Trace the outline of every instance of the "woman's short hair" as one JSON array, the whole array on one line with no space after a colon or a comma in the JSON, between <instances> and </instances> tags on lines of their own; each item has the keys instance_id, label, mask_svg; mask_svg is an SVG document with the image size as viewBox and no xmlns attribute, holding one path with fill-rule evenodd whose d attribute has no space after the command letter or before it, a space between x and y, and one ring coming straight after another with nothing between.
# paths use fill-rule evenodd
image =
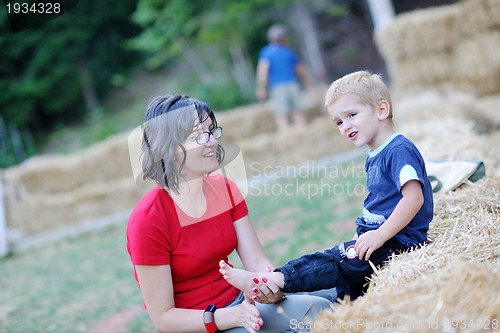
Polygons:
<instances>
[{"instance_id":1,"label":"woman's short hair","mask_svg":"<svg viewBox=\"0 0 500 333\"><path fill-rule=\"evenodd\" d=\"M327 92L325 98L325 106L327 107L333 104L341 97L348 95L354 95L358 97L361 103L375 107L376 107L381 100L385 100L389 103L391 112L389 117L392 118L392 105L390 93L388 88L383 81L381 75L372 73L368 71L358 71L353 73L343 76L332 83Z\"/></svg>"},{"instance_id":2,"label":"woman's short hair","mask_svg":"<svg viewBox=\"0 0 500 333\"><path fill-rule=\"evenodd\" d=\"M143 179L149 178L163 187L166 187L178 193L179 179L184 177L182 171L186 158L186 150L183 144L196 127L207 119L211 119L213 127L217 127L216 117L211 109L206 103L184 95L167 95L153 99L150 103L147 110L143 129L142 158ZM178 147L183 151L183 158L178 167L174 162L174 156ZM220 165L224 158L224 149L219 145L216 152L216 158Z\"/></svg>"}]
</instances>

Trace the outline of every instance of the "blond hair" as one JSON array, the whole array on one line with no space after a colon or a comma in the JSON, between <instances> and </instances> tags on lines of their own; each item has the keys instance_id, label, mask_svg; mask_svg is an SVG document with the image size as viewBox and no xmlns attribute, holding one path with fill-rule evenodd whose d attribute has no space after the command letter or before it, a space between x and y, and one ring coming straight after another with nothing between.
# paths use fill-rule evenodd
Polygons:
<instances>
[{"instance_id":1,"label":"blond hair","mask_svg":"<svg viewBox=\"0 0 500 333\"><path fill-rule=\"evenodd\" d=\"M381 75L372 73L368 71L358 71L346 75L338 79L331 84L325 96L325 106L327 107L335 103L340 98L346 95L354 95L358 97L361 103L371 106L375 108L381 100L387 101L390 106L390 114L389 118L392 118L392 105L390 93L388 88L383 81Z\"/></svg>"}]
</instances>

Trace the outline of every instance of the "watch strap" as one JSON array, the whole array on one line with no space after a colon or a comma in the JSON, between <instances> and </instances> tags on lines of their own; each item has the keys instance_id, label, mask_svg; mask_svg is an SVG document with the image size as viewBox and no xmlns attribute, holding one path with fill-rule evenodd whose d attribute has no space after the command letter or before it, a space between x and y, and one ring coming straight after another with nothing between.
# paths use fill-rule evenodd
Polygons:
<instances>
[{"instance_id":1,"label":"watch strap","mask_svg":"<svg viewBox=\"0 0 500 333\"><path fill-rule=\"evenodd\" d=\"M204 317L203 315L204 323L205 327L207 331L207 333L221 333L221 332L216 325L214 318L214 314L217 309L218 308L214 305L212 304L208 306L204 312Z\"/></svg>"}]
</instances>

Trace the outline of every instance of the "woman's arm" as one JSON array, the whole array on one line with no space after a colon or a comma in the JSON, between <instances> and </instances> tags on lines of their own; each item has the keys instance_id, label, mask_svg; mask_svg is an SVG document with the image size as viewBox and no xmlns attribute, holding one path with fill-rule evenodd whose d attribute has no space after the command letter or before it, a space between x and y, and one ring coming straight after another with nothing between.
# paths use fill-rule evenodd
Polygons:
<instances>
[{"instance_id":1,"label":"woman's arm","mask_svg":"<svg viewBox=\"0 0 500 333\"><path fill-rule=\"evenodd\" d=\"M269 272L273 271L275 267L272 264L265 253L259 240L248 215L235 222L234 223L238 242L237 251L245 269L254 272ZM265 281L259 280L255 283L255 287L260 290L260 297L256 297L256 295L246 295L249 297L258 302L267 304L271 303L275 303L283 298L283 293L279 287L270 279Z\"/></svg>"},{"instance_id":2,"label":"woman's arm","mask_svg":"<svg viewBox=\"0 0 500 333\"><path fill-rule=\"evenodd\" d=\"M245 269L249 271L261 272L265 271L269 268L274 269L274 267L266 255L259 240L248 215L245 216L234 223L237 239L237 247L236 249Z\"/></svg>"},{"instance_id":3,"label":"woman's arm","mask_svg":"<svg viewBox=\"0 0 500 333\"><path fill-rule=\"evenodd\" d=\"M175 307L173 296L173 289L170 265L153 266L135 265L143 298L147 308L148 313L157 331L161 333L196 333L207 332L203 323L203 310L183 309ZM245 302L243 304L234 307L217 309L215 313L215 323L220 330L224 330L235 327L243 326L250 332L256 332L250 327L249 318L251 314L256 318L260 318L260 314L253 304Z\"/></svg>"}]
</instances>

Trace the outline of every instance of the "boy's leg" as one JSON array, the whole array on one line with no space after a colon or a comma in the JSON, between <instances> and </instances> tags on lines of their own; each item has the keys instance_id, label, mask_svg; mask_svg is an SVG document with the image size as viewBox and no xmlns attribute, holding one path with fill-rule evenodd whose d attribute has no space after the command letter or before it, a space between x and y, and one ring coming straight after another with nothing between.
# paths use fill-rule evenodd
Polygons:
<instances>
[{"instance_id":1,"label":"boy's leg","mask_svg":"<svg viewBox=\"0 0 500 333\"><path fill-rule=\"evenodd\" d=\"M370 275L373 271L369 262L364 260L360 260L356 255L354 249L355 239L341 244L331 249L307 255L291 261L283 266L275 270L283 273L284 277L284 286L283 290L286 292L294 292L313 291L347 285L351 285L364 282L366 277ZM370 261L376 266L387 260L393 249L390 243L386 243L372 254Z\"/></svg>"},{"instance_id":2,"label":"boy's leg","mask_svg":"<svg viewBox=\"0 0 500 333\"><path fill-rule=\"evenodd\" d=\"M342 300L346 297L344 296L349 296L350 300L354 300L359 297L363 295L367 291L368 287L368 283L367 281L363 281L356 284L340 286L336 288L337 290L337 297Z\"/></svg>"}]
</instances>

